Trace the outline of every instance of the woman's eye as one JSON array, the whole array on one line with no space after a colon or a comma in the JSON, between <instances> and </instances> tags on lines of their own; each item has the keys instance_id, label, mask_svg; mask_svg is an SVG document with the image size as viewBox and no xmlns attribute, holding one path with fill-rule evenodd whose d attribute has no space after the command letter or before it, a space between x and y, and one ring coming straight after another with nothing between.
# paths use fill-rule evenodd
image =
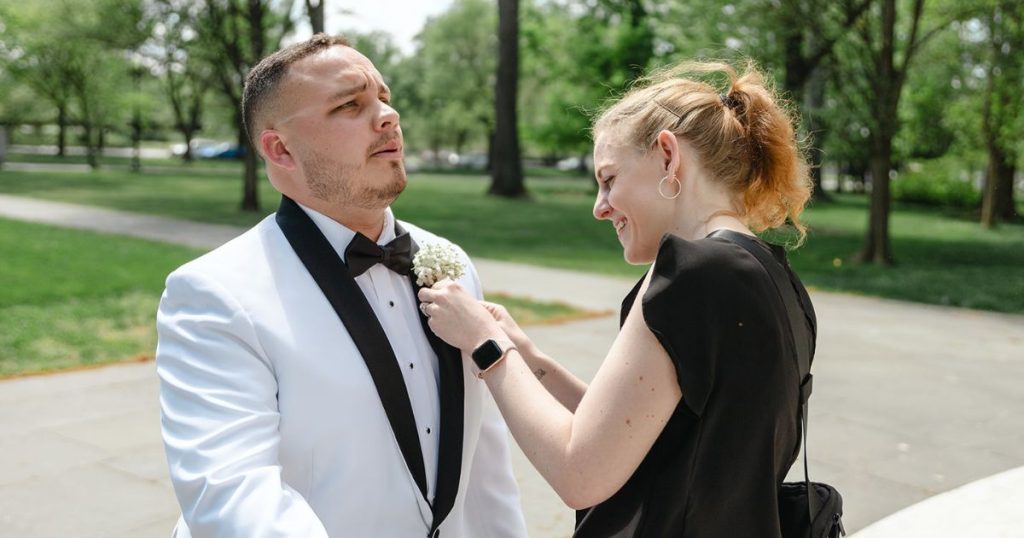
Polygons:
<instances>
[{"instance_id":1,"label":"woman's eye","mask_svg":"<svg viewBox=\"0 0 1024 538\"><path fill-rule=\"evenodd\" d=\"M610 188L611 187L613 182L616 178L616 176L610 176L605 179L605 185Z\"/></svg>"}]
</instances>

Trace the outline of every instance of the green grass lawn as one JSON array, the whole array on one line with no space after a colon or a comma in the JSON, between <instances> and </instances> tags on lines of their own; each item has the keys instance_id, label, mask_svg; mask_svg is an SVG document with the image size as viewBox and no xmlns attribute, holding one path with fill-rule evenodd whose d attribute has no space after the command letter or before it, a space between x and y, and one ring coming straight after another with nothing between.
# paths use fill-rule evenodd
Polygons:
<instances>
[{"instance_id":1,"label":"green grass lawn","mask_svg":"<svg viewBox=\"0 0 1024 538\"><path fill-rule=\"evenodd\" d=\"M158 243L0 219L0 343L0 377L115 362L151 355L155 347L155 314L164 279L171 270L200 253L195 250Z\"/></svg>"},{"instance_id":2,"label":"green grass lawn","mask_svg":"<svg viewBox=\"0 0 1024 538\"><path fill-rule=\"evenodd\" d=\"M940 210L895 205L891 227L895 267L881 268L849 261L862 244L867 218L867 198L855 195L840 195L835 202L813 206L804 215L812 231L805 246L790 254L794 266L809 287L990 310L1024 313L1024 225L1004 225L995 230L982 230L969 215L948 214ZM559 178L531 178L527 184L532 196L530 200L506 200L485 196L486 179L480 176L412 174L409 187L395 205L397 215L460 243L471 255L631 277L639 276L644 269L623 263L620 248L610 224L592 220L592 186L588 181ZM87 173L20 173L0 171L0 192L110 207L216 223L250 226L274 209L278 197L266 181L260 183L264 209L259 215L238 211L241 186L239 167L227 173L189 171L182 169L138 175L116 170Z\"/></svg>"},{"instance_id":3,"label":"green grass lawn","mask_svg":"<svg viewBox=\"0 0 1024 538\"><path fill-rule=\"evenodd\" d=\"M0 378L139 359L151 358L156 344L155 315L165 276L179 265L199 255L201 251L160 243L0 219L0 337ZM525 324L556 322L594 315L560 303L544 303L506 296L489 296L491 300L502 302Z\"/></svg>"}]
</instances>

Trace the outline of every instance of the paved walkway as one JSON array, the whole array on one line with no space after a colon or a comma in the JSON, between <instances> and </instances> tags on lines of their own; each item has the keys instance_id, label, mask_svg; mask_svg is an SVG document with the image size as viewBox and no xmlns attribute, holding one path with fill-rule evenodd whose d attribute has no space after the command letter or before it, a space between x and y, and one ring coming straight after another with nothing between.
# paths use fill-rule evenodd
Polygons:
<instances>
[{"instance_id":1,"label":"paved walkway","mask_svg":"<svg viewBox=\"0 0 1024 538\"><path fill-rule=\"evenodd\" d=\"M944 491L954 502L929 501L864 530L866 537L917 536L914 525L934 512L950 513L952 504L970 527L952 527L933 536L1021 536L1024 520L1009 508L1024 505L1024 473L1017 472L962 488L967 483L1024 465L1024 394L1019 387L1024 375L1024 317L906 303L847 295L812 292L820 324L809 434L812 479L835 483L845 496L847 529L853 532ZM166 475L159 435L156 382L152 362L0 382L0 427L6 434L0 444L0 536L166 537L178 511ZM237 228L205 225L0 195L0 215L210 248L240 232ZM592 309L615 310L631 281L487 260L476 261L487 291L560 300ZM530 327L528 332L542 347L586 380L594 374L616 331L615 316L563 325ZM571 534L572 516L516 449L514 461L532 537L560 538ZM1009 502L1004 510L988 503L985 491ZM996 527L1017 534L985 534Z\"/></svg>"}]
</instances>

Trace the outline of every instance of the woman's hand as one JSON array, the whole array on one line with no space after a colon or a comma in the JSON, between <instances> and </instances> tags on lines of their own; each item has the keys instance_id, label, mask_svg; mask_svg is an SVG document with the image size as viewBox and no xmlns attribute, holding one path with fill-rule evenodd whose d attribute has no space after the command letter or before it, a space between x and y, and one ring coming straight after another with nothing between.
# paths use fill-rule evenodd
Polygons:
<instances>
[{"instance_id":1,"label":"woman's hand","mask_svg":"<svg viewBox=\"0 0 1024 538\"><path fill-rule=\"evenodd\" d=\"M422 311L428 318L428 325L439 338L468 354L488 339L507 338L492 314L474 297L467 293L461 285L450 280L443 280L428 288L422 288L418 294Z\"/></svg>"},{"instance_id":2,"label":"woman's hand","mask_svg":"<svg viewBox=\"0 0 1024 538\"><path fill-rule=\"evenodd\" d=\"M523 355L533 349L533 343L512 317L504 306L493 302L482 301L481 303L497 322L499 327L520 351Z\"/></svg>"}]
</instances>

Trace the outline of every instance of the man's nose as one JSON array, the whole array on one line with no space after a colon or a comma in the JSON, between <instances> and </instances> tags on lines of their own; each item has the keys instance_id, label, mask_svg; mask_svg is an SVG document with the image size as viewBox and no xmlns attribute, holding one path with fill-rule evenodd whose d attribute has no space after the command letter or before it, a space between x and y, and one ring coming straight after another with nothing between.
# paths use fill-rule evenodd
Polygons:
<instances>
[{"instance_id":1,"label":"man's nose","mask_svg":"<svg viewBox=\"0 0 1024 538\"><path fill-rule=\"evenodd\" d=\"M399 125L400 117L399 113L393 108L389 104L381 102L377 128L382 131L383 131L396 129Z\"/></svg>"}]
</instances>

